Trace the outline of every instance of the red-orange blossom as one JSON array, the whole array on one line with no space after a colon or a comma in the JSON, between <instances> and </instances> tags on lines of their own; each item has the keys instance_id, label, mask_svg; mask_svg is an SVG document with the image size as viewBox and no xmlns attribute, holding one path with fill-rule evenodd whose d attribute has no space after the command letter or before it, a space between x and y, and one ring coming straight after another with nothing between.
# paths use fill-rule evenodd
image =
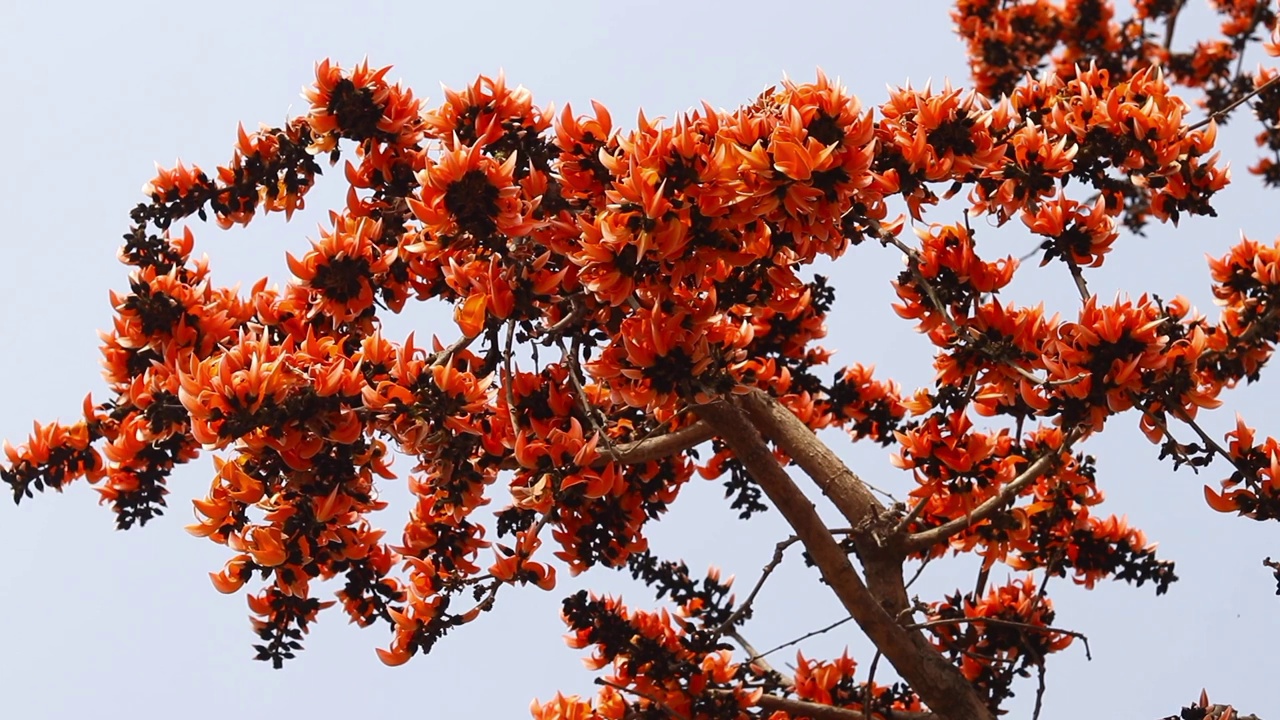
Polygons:
<instances>
[{"instance_id":1,"label":"red-orange blossom","mask_svg":"<svg viewBox=\"0 0 1280 720\"><path fill-rule=\"evenodd\" d=\"M1210 264L1219 318L1197 315L1183 298L1097 298L1085 281L1129 228L1214 212L1210 201L1230 177L1214 150L1218 120L1247 102L1264 126L1258 145L1280 154L1280 97L1274 68L1245 73L1235 61L1276 16L1257 0L1216 1L1223 37L1175 54L1156 30L1173 27L1182 2L1141 2L1123 23L1108 2L958 0L953 17L969 48L977 91L900 87L880 107L865 106L828 77L772 88L734 112L703 108L624 131L599 103L587 115L538 107L527 90L484 76L431 109L382 69L318 64L308 112L281 127L239 132L231 162L209 175L193 165L161 170L146 186L122 251L131 290L111 296L116 318L102 345L111 400L86 403L80 422L39 426L0 469L16 500L87 477L126 528L160 514L172 468L214 450L215 475L189 532L227 546L232 556L211 578L219 592L248 590L260 658L280 666L324 607L313 586L340 577L336 601L354 622L391 629L381 660L397 666L497 605L506 585L555 586L556 571L625 566L673 607L651 612L580 592L564 602L570 645L590 651L589 667L607 671L597 698L559 697L532 705L536 718L993 717L1015 681L1076 638L1056 626L1044 583L1056 575L1090 587L1109 577L1165 589L1177 578L1142 532L1099 510L1098 470L1081 446L1127 410L1175 466L1227 462L1231 477L1204 491L1210 507L1264 521L1280 518L1280 444L1240 422L1220 445L1195 423L1229 388L1258 376L1280 338L1280 246L1246 240ZM728 582L650 555L645 536L695 472L724 482L743 518L775 506L797 532L778 549L801 543L833 592L906 682L890 686L861 678L855 660L798 658L794 676L775 670L744 641L755 593L730 595ZM863 242L891 246L905 258L893 308L935 345L936 383L909 392L858 364L829 373L822 340L836 294L828 280L807 270L818 257L839 258ZM184 219L211 216L222 228L302 207L325 162L343 164L348 193L317 240L286 255L292 277L282 288L260 281L246 294L212 285ZM982 235L1010 222L1034 236L1041 265L1072 274L1082 295L1079 310L1064 318L999 297L1018 272L1046 272L988 251L970 221L985 214ZM882 505L812 432L829 426L892 448L892 461L914 481L900 504ZM909 605L901 576L906 561L976 552L983 568L975 591ZM448 343L384 337L380 317L405 310L410 299L451 303L457 328ZM410 458L411 516L391 533L371 524L395 452ZM810 504L827 496L849 523L844 530L822 526ZM1210 120L1196 123L1178 88L1201 88ZM986 587L996 563L1023 573L1005 586ZM1250 168L1268 184L1280 184L1274 159ZM966 201L961 215L937 207L947 197Z\"/></svg>"}]
</instances>

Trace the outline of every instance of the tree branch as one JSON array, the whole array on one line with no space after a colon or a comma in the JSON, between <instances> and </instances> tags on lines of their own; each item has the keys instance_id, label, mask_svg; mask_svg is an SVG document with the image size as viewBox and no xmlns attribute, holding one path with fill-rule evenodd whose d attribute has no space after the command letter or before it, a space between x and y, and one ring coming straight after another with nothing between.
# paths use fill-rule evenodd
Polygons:
<instances>
[{"instance_id":1,"label":"tree branch","mask_svg":"<svg viewBox=\"0 0 1280 720\"><path fill-rule=\"evenodd\" d=\"M1186 132L1191 132L1207 125L1211 122L1215 121L1224 117L1233 111L1238 107L1264 91L1277 84L1280 79L1280 75L1272 78L1222 109L1212 114L1200 121L1188 127Z\"/></svg>"},{"instance_id":2,"label":"tree branch","mask_svg":"<svg viewBox=\"0 0 1280 720\"><path fill-rule=\"evenodd\" d=\"M909 551L919 551L946 541L952 536L993 515L1013 501L1023 488L1030 484L1047 471L1060 457L1062 453L1069 450L1078 437L1074 430L1065 438L1062 448L1047 451L1033 462L1016 478L1004 486L999 493L981 504L965 517L957 518L941 525L909 536L906 541L906 546Z\"/></svg>"},{"instance_id":3,"label":"tree branch","mask_svg":"<svg viewBox=\"0 0 1280 720\"><path fill-rule=\"evenodd\" d=\"M793 689L795 685L794 677L784 674L772 666L765 658L766 653L759 653L754 646L737 631L730 631L730 635L734 640L748 656L747 664L767 676L772 676L784 686Z\"/></svg>"},{"instance_id":4,"label":"tree branch","mask_svg":"<svg viewBox=\"0 0 1280 720\"><path fill-rule=\"evenodd\" d=\"M885 508L855 473L846 466L840 458L788 409L767 393L756 388L739 397L743 408L759 431L776 443L818 486L857 531L868 521L883 514Z\"/></svg>"},{"instance_id":5,"label":"tree branch","mask_svg":"<svg viewBox=\"0 0 1280 720\"><path fill-rule=\"evenodd\" d=\"M697 407L696 414L713 426L796 533L838 599L870 639L933 711L950 720L992 720L992 715L971 684L917 631L904 629L856 573L846 553L823 522L810 499L801 492L775 458L757 428L749 422L743 410L725 400ZM828 464L814 445L819 444L814 434L787 410L761 401L753 394L739 397L767 429L797 442L795 451L783 446L821 487L829 488L828 494L846 501L867 498L870 502L862 505L868 513L879 504L842 463L824 472ZM792 423L800 426L809 440L802 442ZM776 410L780 410L791 419L787 422ZM846 476L838 479L840 467ZM900 583L897 590L905 597Z\"/></svg>"},{"instance_id":6,"label":"tree branch","mask_svg":"<svg viewBox=\"0 0 1280 720\"><path fill-rule=\"evenodd\" d=\"M707 423L700 421L675 431L609 447L598 448L598 459L591 465L601 467L610 462L616 462L624 464L637 464L664 458L694 447L715 437L716 433ZM519 467L518 462L512 457L506 457L500 468L509 470Z\"/></svg>"},{"instance_id":7,"label":"tree branch","mask_svg":"<svg viewBox=\"0 0 1280 720\"><path fill-rule=\"evenodd\" d=\"M756 702L757 706L770 711L783 711L795 716L806 717L815 720L867 720L867 716L863 712L789 698L784 698L771 695L764 695ZM940 716L930 712L888 711L883 714L879 712L874 713L875 718L883 717L889 720L939 720Z\"/></svg>"},{"instance_id":8,"label":"tree branch","mask_svg":"<svg viewBox=\"0 0 1280 720\"><path fill-rule=\"evenodd\" d=\"M428 366L442 365L448 363L451 358L457 353L467 348L479 335L468 337L464 335L456 340L455 342L432 355L427 361Z\"/></svg>"},{"instance_id":9,"label":"tree branch","mask_svg":"<svg viewBox=\"0 0 1280 720\"><path fill-rule=\"evenodd\" d=\"M635 464L663 458L694 447L715 437L716 433L708 423L700 421L672 432L618 445L601 451L602 462L612 461L627 464Z\"/></svg>"},{"instance_id":10,"label":"tree branch","mask_svg":"<svg viewBox=\"0 0 1280 720\"><path fill-rule=\"evenodd\" d=\"M761 659L778 651L798 644L807 639L823 634L832 630L853 620L853 616L847 616L816 630L810 631L794 639L776 646L762 653L753 653L749 659L753 661Z\"/></svg>"},{"instance_id":11,"label":"tree branch","mask_svg":"<svg viewBox=\"0 0 1280 720\"><path fill-rule=\"evenodd\" d=\"M914 624L908 627L919 629L944 625L968 623L984 624L1015 628L1033 632L1054 633L1070 636L1082 640L1087 660L1091 661L1092 657L1088 639L1086 635L1080 632L1051 626L1040 626L1021 622L989 617L961 617L959 618L942 618Z\"/></svg>"},{"instance_id":12,"label":"tree branch","mask_svg":"<svg viewBox=\"0 0 1280 720\"><path fill-rule=\"evenodd\" d=\"M669 717L679 720L688 720L687 716L677 712L661 699L639 689L626 686L609 680L604 678L597 678L596 683L600 685L610 687L623 693L631 694L649 701L655 706L667 713Z\"/></svg>"},{"instance_id":13,"label":"tree branch","mask_svg":"<svg viewBox=\"0 0 1280 720\"><path fill-rule=\"evenodd\" d=\"M736 625L750 612L756 598L771 575L782 562L786 550L792 545L799 541L798 537L793 535L777 544L769 562L765 565L760 576L746 598L732 614L715 630L716 634L733 633Z\"/></svg>"}]
</instances>

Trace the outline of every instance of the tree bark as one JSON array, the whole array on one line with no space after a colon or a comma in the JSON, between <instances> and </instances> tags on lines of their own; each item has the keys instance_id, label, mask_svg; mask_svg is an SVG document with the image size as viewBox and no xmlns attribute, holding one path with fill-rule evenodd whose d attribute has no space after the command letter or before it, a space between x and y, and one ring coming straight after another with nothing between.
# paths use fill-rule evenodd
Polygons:
<instances>
[{"instance_id":1,"label":"tree bark","mask_svg":"<svg viewBox=\"0 0 1280 720\"><path fill-rule=\"evenodd\" d=\"M874 592L864 584L844 551L821 519L809 498L798 488L770 450L760 432L740 407L726 400L698 407L695 412L725 441L799 537L824 578L857 624L934 713L948 720L994 720L992 715L971 684L916 631L904 628L894 616L906 608L899 554L877 554L868 578L877 586ZM805 470L812 466L819 476L813 478L835 502L837 496L850 512L860 507L870 515L879 504L845 467L846 477L812 443L822 443L785 408L780 408L809 436L811 443L802 443ZM747 400L771 429L787 427L791 425L765 403ZM784 445L784 449L800 464L802 459ZM855 530L865 517L854 514ZM799 439L792 425L788 434ZM861 488L850 486L849 477ZM896 556L896 573L891 567Z\"/></svg>"}]
</instances>

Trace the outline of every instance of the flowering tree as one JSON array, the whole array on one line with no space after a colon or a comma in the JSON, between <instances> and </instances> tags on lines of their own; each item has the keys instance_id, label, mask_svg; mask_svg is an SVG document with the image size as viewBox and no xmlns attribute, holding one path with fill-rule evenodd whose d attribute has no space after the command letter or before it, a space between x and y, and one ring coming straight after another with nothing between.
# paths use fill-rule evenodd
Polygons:
<instances>
[{"instance_id":1,"label":"flowering tree","mask_svg":"<svg viewBox=\"0 0 1280 720\"><path fill-rule=\"evenodd\" d=\"M1280 246L1246 240L1210 266L1221 314L1210 321L1179 297L1102 300L1086 280L1125 229L1207 214L1229 175L1213 150L1218 123L1248 107L1264 126L1257 142L1270 154L1249 169L1269 185L1280 184L1280 70L1244 71L1243 54L1276 24L1276 13L1257 0L1215 0L1221 35L1178 53L1171 47L1181 1L1142 2L1121 22L1107 2L959 0L953 15L969 50L976 91L900 88L871 110L826 78L772 88L733 113L704 107L665 125L641 117L635 130L617 130L603 105L587 115L538 109L527 91L484 76L431 111L382 69L319 64L305 117L238 137L233 159L213 174L179 164L149 182L120 256L132 269L102 349L112 400L86 403L81 422L39 426L0 470L18 501L85 476L127 529L163 512L168 474L204 450L214 451L215 478L189 530L232 551L212 584L226 594L249 590L259 658L278 667L295 655L312 620L335 601L358 625L386 624L392 635L378 656L396 666L492 609L510 584L554 589L557 569L626 568L672 610L644 611L582 592L563 601L572 646L590 650L601 688L596 698L560 697L533 704L535 718L994 718L1021 677L1043 692L1046 657L1085 638L1055 624L1046 582L1061 576L1090 587L1108 577L1165 591L1177 576L1140 531L1098 510L1103 498L1086 444L1115 414L1130 413L1173 468L1217 466L1229 477L1204 492L1211 508L1261 521L1280 517L1280 445L1241 422L1220 441L1196 424L1224 390L1257 378L1280 338ZM836 288L807 267L868 242L902 252L894 310L934 344L935 383L908 393L859 364L830 371L821 341ZM792 529L754 584L733 595L728 580L649 553L644 535L695 473L722 480L741 518L776 510ZM281 289L260 280L248 295L210 284L206 260L193 260L192 214L226 227L301 207L318 174L344 159L347 200L309 250L288 257L292 279ZM851 658L798 659L794 673L780 672L749 642L755 597L795 545L877 650L862 672ZM1029 229L1043 270L1070 273L1081 303L1069 319L998 298L1023 264L979 254L972 218ZM831 426L890 449L906 486L902 500L882 500L814 432ZM383 337L380 317L404 311L410 299L451 303L457 331L426 346ZM982 558L974 589L926 602L910 596L908 572L960 552ZM370 522L394 455L411 458L412 515L392 539ZM1202 698L1181 717L1228 718L1235 711ZM1196 91L1207 118L1193 122L1181 89ZM997 564L1022 574L1003 586L987 582ZM338 579L336 601L317 598L315 584ZM875 682L882 656L902 682ZM815 504L830 503L843 522L831 528Z\"/></svg>"}]
</instances>

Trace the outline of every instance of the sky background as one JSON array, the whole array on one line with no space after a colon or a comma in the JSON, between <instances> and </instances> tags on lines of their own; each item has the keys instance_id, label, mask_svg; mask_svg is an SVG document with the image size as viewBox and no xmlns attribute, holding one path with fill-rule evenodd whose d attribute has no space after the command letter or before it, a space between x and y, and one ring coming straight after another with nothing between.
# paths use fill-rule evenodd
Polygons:
<instances>
[{"instance_id":1,"label":"sky background","mask_svg":"<svg viewBox=\"0 0 1280 720\"><path fill-rule=\"evenodd\" d=\"M885 84L968 83L964 56L943 2L614 2L600 2L330 3L0 3L0 132L6 141L0 195L5 222L0 280L0 436L21 443L34 420L75 419L86 391L104 400L96 332L111 325L107 290L127 287L115 253L155 162L192 161L209 170L230 158L237 122L278 124L307 108L298 94L324 56L349 67L366 55L437 104L440 82L455 88L497 71L532 90L536 102L585 110L593 97L609 106L618 126L632 128L636 110L669 117L700 103L733 109L783 78L812 79L817 66L840 78L870 107L886 99ZM320 616L301 656L280 672L254 661L244 595L220 596L207 580L230 551L182 532L212 475L207 457L174 473L169 515L138 530L114 532L112 515L85 483L15 506L0 501L0 714L13 718L112 717L345 716L526 717L530 699L593 690L579 652L563 645L558 601L581 586L619 593L635 606L654 607L652 595L608 570L563 580L557 590L507 589L494 612L448 637L433 653L394 670L379 663L373 649L389 642L385 629L357 630L336 609ZM1161 464L1131 415L1112 421L1106 434L1090 442L1110 512L1125 513L1176 562L1181 580L1159 599L1150 588L1108 583L1088 592L1060 579L1052 583L1059 624L1089 635L1094 661L1077 645L1050 658L1044 718L1156 718L1175 713L1207 687L1211 698L1267 718L1280 717L1273 658L1280 631L1280 600L1260 558L1280 553L1275 527L1217 514L1203 504L1201 486L1228 474L1220 465L1198 476ZM1101 296L1182 293L1213 318L1204 254L1221 254L1244 233L1269 242L1276 234L1278 200L1243 170L1254 160L1250 122L1241 119L1225 130L1222 145L1237 181L1214 201L1222 216L1122 239L1089 284ZM890 281L902 267L895 252L868 244L826 269L840 288L827 346L838 350L834 364L870 363L910 388L930 381L930 346L892 313ZM696 572L715 563L747 590L785 530L775 512L743 524L727 507L718 484L694 479L666 520L652 528L652 548L662 556L683 557ZM284 252L299 252L343 192L335 172L309 196L309 208L287 225L278 214L227 232L196 222L197 253L208 253L215 282L247 286L263 275L285 282ZM771 647L842 617L836 602L794 556L767 586L746 634L759 648ZM1230 394L1205 423L1219 438L1240 411L1263 434L1280 433L1275 377ZM1024 273L1007 297L1070 313L1079 305L1067 275L1056 267ZM865 479L902 497L911 482L876 448L854 447L836 433L828 438ZM457 336L446 314L418 304L387 323L388 336ZM973 584L972 561L935 562L914 589L926 601ZM803 645L810 656L831 657L847 646L864 667L871 654L852 623ZM1036 244L1015 222L998 231L979 226L987 256L1026 253ZM379 520L397 536L408 506L402 480L383 488L392 505ZM1177 28L1182 45L1216 27L1198 2ZM1029 717L1035 684L1020 683L1010 717ZM791 648L771 658L782 665L795 657ZM953 223L959 214L935 213L931 220Z\"/></svg>"}]
</instances>

